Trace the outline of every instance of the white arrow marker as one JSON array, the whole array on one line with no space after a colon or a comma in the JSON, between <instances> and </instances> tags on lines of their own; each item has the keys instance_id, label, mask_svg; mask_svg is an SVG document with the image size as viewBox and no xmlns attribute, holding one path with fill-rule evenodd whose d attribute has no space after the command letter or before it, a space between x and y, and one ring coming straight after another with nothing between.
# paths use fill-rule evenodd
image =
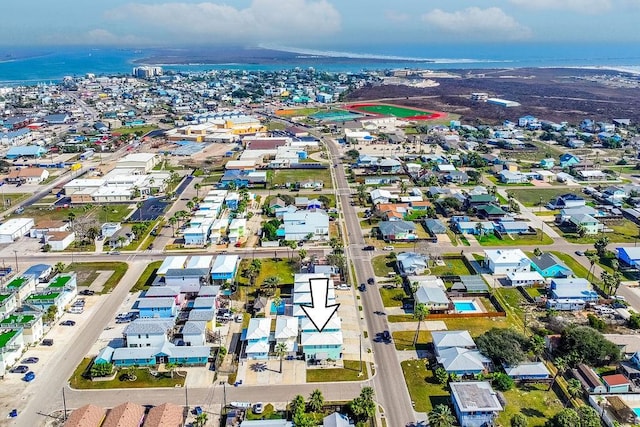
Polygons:
<instances>
[{"instance_id":1,"label":"white arrow marker","mask_svg":"<svg viewBox=\"0 0 640 427\"><path fill-rule=\"evenodd\" d=\"M302 309L314 325L318 332L322 332L331 318L335 313L340 304L336 304L328 305L328 301L329 279L325 278L311 278L309 281L311 296L312 300L311 305L305 304L301 305Z\"/></svg>"}]
</instances>

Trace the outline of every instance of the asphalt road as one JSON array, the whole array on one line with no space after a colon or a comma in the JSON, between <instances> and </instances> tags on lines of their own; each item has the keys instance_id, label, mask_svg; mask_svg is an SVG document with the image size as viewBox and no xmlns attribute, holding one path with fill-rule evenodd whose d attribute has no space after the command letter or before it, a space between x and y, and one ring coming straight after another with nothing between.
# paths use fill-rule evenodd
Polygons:
<instances>
[{"instance_id":1,"label":"asphalt road","mask_svg":"<svg viewBox=\"0 0 640 427\"><path fill-rule=\"evenodd\" d=\"M373 346L376 368L376 375L373 379L377 402L383 407L388 426L404 426L417 421L396 352L394 344L377 343L373 342ZM335 169L336 185L348 234L348 241L347 254L355 269L357 283L365 283L369 277L374 277L373 268L371 262L371 252L362 251L365 242L356 211L350 204L350 194L348 182L344 169L340 160L341 156L340 149L334 142L325 140L330 150L333 163L338 165ZM368 291L360 293L367 328L370 337L381 331L389 329L386 317L374 315L373 311L384 311L384 306L380 295L375 287L367 285Z\"/></svg>"}]
</instances>

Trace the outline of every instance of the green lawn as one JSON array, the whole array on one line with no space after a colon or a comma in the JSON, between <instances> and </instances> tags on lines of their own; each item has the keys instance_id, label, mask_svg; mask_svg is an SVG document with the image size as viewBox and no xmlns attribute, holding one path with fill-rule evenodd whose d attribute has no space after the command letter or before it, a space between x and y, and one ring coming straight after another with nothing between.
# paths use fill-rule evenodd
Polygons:
<instances>
[{"instance_id":1,"label":"green lawn","mask_svg":"<svg viewBox=\"0 0 640 427\"><path fill-rule=\"evenodd\" d=\"M8 193L2 195L2 199L1 202L3 206L3 209L7 209L18 203L26 198L32 195L29 193Z\"/></svg>"},{"instance_id":2,"label":"green lawn","mask_svg":"<svg viewBox=\"0 0 640 427\"><path fill-rule=\"evenodd\" d=\"M388 315L387 318L388 322L393 322L391 323L400 322L406 322L415 321L414 317L412 315L408 314L405 314L401 315Z\"/></svg>"},{"instance_id":3,"label":"green lawn","mask_svg":"<svg viewBox=\"0 0 640 427\"><path fill-rule=\"evenodd\" d=\"M497 297L500 299L502 304L507 306L503 307L507 312L511 311L521 318L523 317L524 313L521 307L522 304L527 302L517 289L513 288L501 288L496 290Z\"/></svg>"},{"instance_id":4,"label":"green lawn","mask_svg":"<svg viewBox=\"0 0 640 427\"><path fill-rule=\"evenodd\" d=\"M425 324L423 324L419 333L418 339L415 348L413 342L415 335L415 331L397 331L392 334L394 343L397 350L401 351L406 350L421 350L426 349L428 343L432 342L432 336L430 331L423 329Z\"/></svg>"},{"instance_id":5,"label":"green lawn","mask_svg":"<svg viewBox=\"0 0 640 427\"><path fill-rule=\"evenodd\" d=\"M307 382L324 382L347 381L355 381L366 380L368 377L366 367L363 362L363 374L359 377L360 369L360 360L343 360L344 368L312 369L307 369Z\"/></svg>"},{"instance_id":6,"label":"green lawn","mask_svg":"<svg viewBox=\"0 0 640 427\"><path fill-rule=\"evenodd\" d=\"M395 261L393 261L386 255L380 255L373 258L371 262L374 270L374 274L379 277L387 277L389 273L394 272Z\"/></svg>"},{"instance_id":7,"label":"green lawn","mask_svg":"<svg viewBox=\"0 0 640 427\"><path fill-rule=\"evenodd\" d=\"M380 286L379 289L382 299L384 307L402 307L402 300L407 297L406 293L402 287L394 288L388 288L384 286Z\"/></svg>"},{"instance_id":8,"label":"green lawn","mask_svg":"<svg viewBox=\"0 0 640 427\"><path fill-rule=\"evenodd\" d=\"M493 234L488 234L476 237L476 239L481 246L516 246L539 245L548 245L553 244L553 239L540 230L536 230L536 235L504 235L504 239L499 238Z\"/></svg>"},{"instance_id":9,"label":"green lawn","mask_svg":"<svg viewBox=\"0 0 640 427\"><path fill-rule=\"evenodd\" d=\"M512 195L525 206L530 207L535 207L539 206L540 200L542 197L543 205L545 205L551 200L563 194L575 194L582 197L586 197L582 191L582 187L563 187L561 188L550 188L540 189L536 188L532 189L520 189L508 190Z\"/></svg>"},{"instance_id":10,"label":"green lawn","mask_svg":"<svg viewBox=\"0 0 640 427\"><path fill-rule=\"evenodd\" d=\"M101 292L102 294L109 293L120 281L128 269L128 264L124 262L83 262L79 263L72 263L66 267L65 272L76 272L78 282L78 286L90 286L97 276L96 271L113 271L113 273L106 282Z\"/></svg>"},{"instance_id":11,"label":"green lawn","mask_svg":"<svg viewBox=\"0 0 640 427\"><path fill-rule=\"evenodd\" d=\"M106 205L105 209L98 205L87 204L79 206L71 206L67 208L50 206L51 207L37 207L33 206L25 208L21 214L16 216L21 217L34 218L36 224L41 220L68 220L71 212L76 218L83 217L91 217L100 222L121 222L128 216L135 205L123 204Z\"/></svg>"},{"instance_id":12,"label":"green lawn","mask_svg":"<svg viewBox=\"0 0 640 427\"><path fill-rule=\"evenodd\" d=\"M274 276L278 277L280 285L287 284L292 284L294 281L294 273L292 265L288 259L284 259L277 261L265 258L261 259L262 263L260 272L256 279L256 284L258 285L262 284L267 277Z\"/></svg>"},{"instance_id":13,"label":"green lawn","mask_svg":"<svg viewBox=\"0 0 640 427\"><path fill-rule=\"evenodd\" d=\"M566 266L570 268L573 272L575 276L582 278L586 278L588 274L588 268L586 268L572 257L571 255L564 253L555 251L551 251L552 255L553 254L566 264Z\"/></svg>"},{"instance_id":14,"label":"green lawn","mask_svg":"<svg viewBox=\"0 0 640 427\"><path fill-rule=\"evenodd\" d=\"M459 258L444 258L443 260L445 264L444 266L434 266L430 267L430 274L438 276L441 275L469 275L473 274L464 261L463 258L457 257Z\"/></svg>"},{"instance_id":15,"label":"green lawn","mask_svg":"<svg viewBox=\"0 0 640 427\"><path fill-rule=\"evenodd\" d=\"M158 127L154 125L148 125L146 126L123 127L111 130L112 133L121 135L136 134L143 135L151 131L158 129Z\"/></svg>"},{"instance_id":16,"label":"green lawn","mask_svg":"<svg viewBox=\"0 0 640 427\"><path fill-rule=\"evenodd\" d=\"M156 377L152 375L149 370L144 368L134 369L134 373L137 378L137 381L121 381L116 374L116 379L105 381L92 381L81 376L87 369L91 362L91 358L85 358L78 366L72 375L69 381L72 388L77 389L107 389L130 388L171 388L184 386L186 376L180 376L175 372L172 379L170 373L164 373Z\"/></svg>"},{"instance_id":17,"label":"green lawn","mask_svg":"<svg viewBox=\"0 0 640 427\"><path fill-rule=\"evenodd\" d=\"M547 420L564 408L554 391L547 391L548 386L541 384L531 384L517 387L503 393L507 403L504 411L499 413L496 425L508 426L512 417L517 413L521 413L528 417L528 426L533 427L544 426Z\"/></svg>"},{"instance_id":18,"label":"green lawn","mask_svg":"<svg viewBox=\"0 0 640 427\"><path fill-rule=\"evenodd\" d=\"M493 328L511 328L516 327L517 322L510 316L505 317L484 318L465 318L443 319L446 325L448 330L468 330L472 337L476 337ZM521 326L517 326L521 330Z\"/></svg>"},{"instance_id":19,"label":"green lawn","mask_svg":"<svg viewBox=\"0 0 640 427\"><path fill-rule=\"evenodd\" d=\"M439 404L448 404L450 400L448 391L446 387L438 383L433 374L433 371L427 368L425 360L422 359L418 360L410 360L402 361L401 365L406 383L412 400L415 404L415 410L421 412L429 412Z\"/></svg>"},{"instance_id":20,"label":"green lawn","mask_svg":"<svg viewBox=\"0 0 640 427\"><path fill-rule=\"evenodd\" d=\"M275 170L271 184L275 185L292 184L310 179L319 180L323 181L324 187L326 189L333 188L331 177L329 169L282 169L280 170ZM314 198L310 194L308 198Z\"/></svg>"},{"instance_id":21,"label":"green lawn","mask_svg":"<svg viewBox=\"0 0 640 427\"><path fill-rule=\"evenodd\" d=\"M157 270L161 265L163 261L156 261L149 264L138 279L135 285L132 287L131 292L135 292L140 291L147 290L155 278Z\"/></svg>"},{"instance_id":22,"label":"green lawn","mask_svg":"<svg viewBox=\"0 0 640 427\"><path fill-rule=\"evenodd\" d=\"M561 232L566 240L572 243L587 244L594 244L600 237L604 236L608 237L611 243L635 243L638 232L638 226L630 220L625 219L616 224L609 224L606 226L614 231L611 232L601 233L594 235L587 235L583 237L579 237L576 233L571 232L567 232L556 227L555 228Z\"/></svg>"}]
</instances>

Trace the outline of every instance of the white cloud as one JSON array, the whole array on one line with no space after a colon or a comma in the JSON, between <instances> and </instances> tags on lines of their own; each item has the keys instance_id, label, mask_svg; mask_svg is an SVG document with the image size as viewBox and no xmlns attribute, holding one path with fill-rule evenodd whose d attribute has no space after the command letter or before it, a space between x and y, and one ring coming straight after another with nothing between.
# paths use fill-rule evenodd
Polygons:
<instances>
[{"instance_id":1,"label":"white cloud","mask_svg":"<svg viewBox=\"0 0 640 427\"><path fill-rule=\"evenodd\" d=\"M390 10L386 10L384 15L387 20L393 22L399 23L406 22L410 20L410 15L408 14Z\"/></svg>"},{"instance_id":2,"label":"white cloud","mask_svg":"<svg viewBox=\"0 0 640 427\"><path fill-rule=\"evenodd\" d=\"M74 44L77 45L105 45L109 46L120 45L128 45L151 44L150 41L134 35L117 35L107 30L101 28L97 28L81 34L59 33L49 34L45 37L41 37L41 42L54 45Z\"/></svg>"},{"instance_id":3,"label":"white cloud","mask_svg":"<svg viewBox=\"0 0 640 427\"><path fill-rule=\"evenodd\" d=\"M180 3L145 4L131 3L109 11L107 17L123 21L132 20L138 28L156 27L173 34L177 38L187 39L195 37L207 37L196 41L261 41L304 40L335 33L340 29L341 19L339 12L326 0L253 0L247 9L239 9L222 3L204 2L198 4Z\"/></svg>"},{"instance_id":4,"label":"white cloud","mask_svg":"<svg viewBox=\"0 0 640 427\"><path fill-rule=\"evenodd\" d=\"M599 14L612 8L612 0L533 0L510 0L511 3L524 8L536 10L568 10L579 13L586 14Z\"/></svg>"},{"instance_id":5,"label":"white cloud","mask_svg":"<svg viewBox=\"0 0 640 427\"><path fill-rule=\"evenodd\" d=\"M423 21L442 31L463 36L471 36L476 40L518 40L530 38L533 32L527 27L522 25L512 17L504 13L500 8L494 7L483 9L476 7L469 7L469 8L453 12L446 12L440 9L436 9L422 16Z\"/></svg>"}]
</instances>

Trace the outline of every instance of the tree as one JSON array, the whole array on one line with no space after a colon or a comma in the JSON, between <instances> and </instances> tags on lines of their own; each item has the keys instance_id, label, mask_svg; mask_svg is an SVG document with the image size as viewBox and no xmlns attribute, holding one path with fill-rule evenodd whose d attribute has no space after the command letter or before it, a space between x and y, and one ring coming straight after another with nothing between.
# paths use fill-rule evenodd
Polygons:
<instances>
[{"instance_id":1,"label":"tree","mask_svg":"<svg viewBox=\"0 0 640 427\"><path fill-rule=\"evenodd\" d=\"M343 251L343 244L341 240L335 237L334 237L330 239L329 244L331 247L334 253L342 253Z\"/></svg>"},{"instance_id":2,"label":"tree","mask_svg":"<svg viewBox=\"0 0 640 427\"><path fill-rule=\"evenodd\" d=\"M556 372L550 385L548 389L550 391L553 387L558 377L559 376L563 375L567 368L568 363L567 362L564 358L560 357L556 357L553 362L555 366L556 370Z\"/></svg>"},{"instance_id":3,"label":"tree","mask_svg":"<svg viewBox=\"0 0 640 427\"><path fill-rule=\"evenodd\" d=\"M324 398L322 392L318 389L314 389L316 390L313 390L309 398L309 402L308 402L310 409L314 412L319 412L322 408L324 404Z\"/></svg>"},{"instance_id":4,"label":"tree","mask_svg":"<svg viewBox=\"0 0 640 427\"><path fill-rule=\"evenodd\" d=\"M102 363L98 364L93 362L90 372L91 377L104 377L110 375L113 371L113 364L111 363Z\"/></svg>"},{"instance_id":5,"label":"tree","mask_svg":"<svg viewBox=\"0 0 640 427\"><path fill-rule=\"evenodd\" d=\"M261 286L261 289L264 290L265 294L269 296L270 296L274 295L277 288L280 283L280 279L276 276L270 276L266 278Z\"/></svg>"},{"instance_id":6,"label":"tree","mask_svg":"<svg viewBox=\"0 0 640 427\"><path fill-rule=\"evenodd\" d=\"M351 401L349 405L351 411L354 415L359 421L367 421L375 415L376 408L376 404L373 398L373 389L370 387L364 387L361 391L360 395Z\"/></svg>"},{"instance_id":7,"label":"tree","mask_svg":"<svg viewBox=\"0 0 640 427\"><path fill-rule=\"evenodd\" d=\"M435 377L440 384L442 385L446 385L449 379L449 375L443 367L438 367L435 371L434 373Z\"/></svg>"},{"instance_id":8,"label":"tree","mask_svg":"<svg viewBox=\"0 0 640 427\"><path fill-rule=\"evenodd\" d=\"M573 326L565 329L562 334L558 348L559 354L572 354L579 355L585 363L595 366L601 366L605 364L616 363L620 358L620 350L616 345L606 339L601 333L590 327L586 326Z\"/></svg>"},{"instance_id":9,"label":"tree","mask_svg":"<svg viewBox=\"0 0 640 427\"><path fill-rule=\"evenodd\" d=\"M599 259L598 255L594 253L588 253L586 256L590 263L590 268L588 272L587 280L589 280L589 277L593 275L592 270L593 270L596 263Z\"/></svg>"},{"instance_id":10,"label":"tree","mask_svg":"<svg viewBox=\"0 0 640 427\"><path fill-rule=\"evenodd\" d=\"M311 415L303 413L298 413L294 415L293 420L292 419L293 423L296 427L316 427L317 423L316 423L314 418Z\"/></svg>"},{"instance_id":11,"label":"tree","mask_svg":"<svg viewBox=\"0 0 640 427\"><path fill-rule=\"evenodd\" d=\"M567 381L567 391L571 398L575 398L579 397L582 393L582 386L579 380L575 379L576 378L572 378Z\"/></svg>"},{"instance_id":12,"label":"tree","mask_svg":"<svg viewBox=\"0 0 640 427\"><path fill-rule=\"evenodd\" d=\"M427 306L423 303L419 303L415 306L413 316L418 322L417 328L414 337L413 344L415 348L419 335L421 323L429 314L429 310Z\"/></svg>"},{"instance_id":13,"label":"tree","mask_svg":"<svg viewBox=\"0 0 640 427\"><path fill-rule=\"evenodd\" d=\"M54 321L57 315L58 309L56 305L50 305L43 316L43 320L46 324L47 323Z\"/></svg>"},{"instance_id":14,"label":"tree","mask_svg":"<svg viewBox=\"0 0 640 427\"><path fill-rule=\"evenodd\" d=\"M173 362L169 362L165 364L165 367L170 373L172 379L175 371L177 367L177 364Z\"/></svg>"},{"instance_id":15,"label":"tree","mask_svg":"<svg viewBox=\"0 0 640 427\"><path fill-rule=\"evenodd\" d=\"M175 237L175 225L178 221L178 220L175 216L171 216L168 220L168 221L172 227L172 237Z\"/></svg>"},{"instance_id":16,"label":"tree","mask_svg":"<svg viewBox=\"0 0 640 427\"><path fill-rule=\"evenodd\" d=\"M433 408L433 410L428 413L429 426L434 427L452 427L456 420L449 407L449 406L443 404L439 404Z\"/></svg>"},{"instance_id":17,"label":"tree","mask_svg":"<svg viewBox=\"0 0 640 427\"><path fill-rule=\"evenodd\" d=\"M76 217L76 214L72 211L68 213L67 217L69 222L73 224L74 221Z\"/></svg>"},{"instance_id":18,"label":"tree","mask_svg":"<svg viewBox=\"0 0 640 427\"><path fill-rule=\"evenodd\" d=\"M193 201L189 201L186 203L186 207L190 210L193 210L194 206L195 208L195 203Z\"/></svg>"},{"instance_id":19,"label":"tree","mask_svg":"<svg viewBox=\"0 0 640 427\"><path fill-rule=\"evenodd\" d=\"M576 409L576 411L580 420L580 427L600 427L601 425L600 418L598 413L592 406L582 405Z\"/></svg>"},{"instance_id":20,"label":"tree","mask_svg":"<svg viewBox=\"0 0 640 427\"><path fill-rule=\"evenodd\" d=\"M587 230L585 226L581 224L576 227L576 231L579 237L582 238L587 234Z\"/></svg>"},{"instance_id":21,"label":"tree","mask_svg":"<svg viewBox=\"0 0 640 427\"><path fill-rule=\"evenodd\" d=\"M57 262L55 265L54 269L56 273L60 273L64 271L66 267L64 263L62 262Z\"/></svg>"},{"instance_id":22,"label":"tree","mask_svg":"<svg viewBox=\"0 0 640 427\"><path fill-rule=\"evenodd\" d=\"M533 252L536 257L538 257L542 255L542 250L541 252L540 248L536 247Z\"/></svg>"},{"instance_id":23,"label":"tree","mask_svg":"<svg viewBox=\"0 0 640 427\"><path fill-rule=\"evenodd\" d=\"M202 187L202 184L200 183L196 183L195 185L194 183L194 188L196 191L196 196L199 200L199 191Z\"/></svg>"},{"instance_id":24,"label":"tree","mask_svg":"<svg viewBox=\"0 0 640 427\"><path fill-rule=\"evenodd\" d=\"M511 427L528 427L528 418L524 415L520 413L517 413L511 418L510 423Z\"/></svg>"},{"instance_id":25,"label":"tree","mask_svg":"<svg viewBox=\"0 0 640 427\"><path fill-rule=\"evenodd\" d=\"M208 417L207 413L203 412L196 416L196 422L199 427L201 426L205 426L208 419Z\"/></svg>"},{"instance_id":26,"label":"tree","mask_svg":"<svg viewBox=\"0 0 640 427\"><path fill-rule=\"evenodd\" d=\"M492 359L495 364L499 364L514 365L526 359L526 352L529 346L529 341L526 336L514 330L499 328L493 328L480 336L475 340L479 350L488 357Z\"/></svg>"},{"instance_id":27,"label":"tree","mask_svg":"<svg viewBox=\"0 0 640 427\"><path fill-rule=\"evenodd\" d=\"M305 249L301 249L298 251L298 255L299 255L301 261L305 259L306 259L307 255L307 250Z\"/></svg>"},{"instance_id":28,"label":"tree","mask_svg":"<svg viewBox=\"0 0 640 427\"><path fill-rule=\"evenodd\" d=\"M604 236L600 238L594 243L594 247L596 251L596 252L600 258L604 257L606 253L606 247L607 247L609 243L609 238L606 236Z\"/></svg>"},{"instance_id":29,"label":"tree","mask_svg":"<svg viewBox=\"0 0 640 427\"><path fill-rule=\"evenodd\" d=\"M544 351L545 347L545 342L543 338L539 335L533 335L530 340L529 343L529 348L532 353L537 357L540 358Z\"/></svg>"},{"instance_id":30,"label":"tree","mask_svg":"<svg viewBox=\"0 0 640 427\"><path fill-rule=\"evenodd\" d=\"M498 372L499 373L494 374L492 382L495 388L500 391L507 391L511 389L514 385L513 379L506 374Z\"/></svg>"},{"instance_id":31,"label":"tree","mask_svg":"<svg viewBox=\"0 0 640 427\"><path fill-rule=\"evenodd\" d=\"M282 373L282 368L283 360L284 356L288 353L288 349L286 343L282 342L281 342L276 345L274 350L277 357L279 358L280 364L279 372Z\"/></svg>"},{"instance_id":32,"label":"tree","mask_svg":"<svg viewBox=\"0 0 640 427\"><path fill-rule=\"evenodd\" d=\"M296 395L292 401L290 405L290 408L293 416L300 413L304 414L304 413L306 409L306 405L304 397L301 395Z\"/></svg>"},{"instance_id":33,"label":"tree","mask_svg":"<svg viewBox=\"0 0 640 427\"><path fill-rule=\"evenodd\" d=\"M580 419L577 413L572 409L566 408L561 411L554 416L547 424L548 426L553 427L575 427L580 426Z\"/></svg>"}]
</instances>

